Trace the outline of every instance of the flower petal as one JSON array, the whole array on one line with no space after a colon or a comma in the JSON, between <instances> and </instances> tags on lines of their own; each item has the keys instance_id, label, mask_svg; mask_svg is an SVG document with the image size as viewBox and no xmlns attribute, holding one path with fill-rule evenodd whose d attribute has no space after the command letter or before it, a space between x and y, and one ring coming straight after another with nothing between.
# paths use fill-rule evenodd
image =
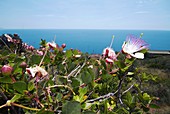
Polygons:
<instances>
[{"instance_id":1,"label":"flower petal","mask_svg":"<svg viewBox=\"0 0 170 114\"><path fill-rule=\"evenodd\" d=\"M111 59L110 58L106 58L106 62L108 63L112 63L115 62Z\"/></svg>"},{"instance_id":2,"label":"flower petal","mask_svg":"<svg viewBox=\"0 0 170 114\"><path fill-rule=\"evenodd\" d=\"M148 49L149 45L143 40L142 39L132 35L128 35L126 41L123 43L122 48L122 52L126 53L124 54L129 54L134 57L141 59L145 58L144 57L144 54L139 52L140 51L144 49Z\"/></svg>"},{"instance_id":3,"label":"flower petal","mask_svg":"<svg viewBox=\"0 0 170 114\"><path fill-rule=\"evenodd\" d=\"M48 74L45 69L42 68L38 66L34 67L41 73L43 77L47 75L48 75Z\"/></svg>"},{"instance_id":4,"label":"flower petal","mask_svg":"<svg viewBox=\"0 0 170 114\"><path fill-rule=\"evenodd\" d=\"M144 59L144 54L139 52L138 52L134 54L134 58L135 57L139 59Z\"/></svg>"},{"instance_id":5,"label":"flower petal","mask_svg":"<svg viewBox=\"0 0 170 114\"><path fill-rule=\"evenodd\" d=\"M35 77L36 72L37 74L37 69L35 68L26 68L26 71L30 76Z\"/></svg>"},{"instance_id":6,"label":"flower petal","mask_svg":"<svg viewBox=\"0 0 170 114\"><path fill-rule=\"evenodd\" d=\"M109 57L111 59L116 60L116 56L117 57L115 52L112 48L108 47L104 49L103 52L103 56L105 57Z\"/></svg>"}]
</instances>

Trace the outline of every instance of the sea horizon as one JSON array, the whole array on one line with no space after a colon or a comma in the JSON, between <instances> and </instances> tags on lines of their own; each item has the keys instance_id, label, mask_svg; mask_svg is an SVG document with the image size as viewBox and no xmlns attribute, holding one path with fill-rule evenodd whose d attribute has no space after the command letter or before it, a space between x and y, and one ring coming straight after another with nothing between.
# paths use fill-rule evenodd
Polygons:
<instances>
[{"instance_id":1,"label":"sea horizon","mask_svg":"<svg viewBox=\"0 0 170 114\"><path fill-rule=\"evenodd\" d=\"M169 41L170 43L170 30L141 30L121 29L47 29L49 28L43 29L6 29L2 28L4 29L0 29L0 34L12 34L16 33L20 36L22 40L30 45L32 45L36 48L39 48L41 39L45 39L48 42L55 41L57 44L62 45L62 43L66 43L67 46L66 49L71 49L69 48L77 49L83 52L86 52L91 54L93 53L98 54L102 53L103 49L109 46L113 35L115 36L114 41L112 47L115 51L120 51L123 43L126 39L126 36L130 34L134 35L138 37L139 37L141 33L144 33L142 39L146 41L150 45L149 49L152 50L170 50Z\"/></svg>"},{"instance_id":2,"label":"sea horizon","mask_svg":"<svg viewBox=\"0 0 170 114\"><path fill-rule=\"evenodd\" d=\"M153 30L156 31L170 31L170 29L136 29L138 28L134 29L128 29L126 28L122 29L124 28L120 29L108 28L0 28L0 30L140 30L153 31Z\"/></svg>"}]
</instances>

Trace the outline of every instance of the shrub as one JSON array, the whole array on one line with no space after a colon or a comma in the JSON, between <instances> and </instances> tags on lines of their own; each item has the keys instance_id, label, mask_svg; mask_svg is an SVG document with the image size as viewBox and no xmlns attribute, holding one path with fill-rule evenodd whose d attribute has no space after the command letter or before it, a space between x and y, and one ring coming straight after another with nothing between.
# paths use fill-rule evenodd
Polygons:
<instances>
[{"instance_id":1,"label":"shrub","mask_svg":"<svg viewBox=\"0 0 170 114\"><path fill-rule=\"evenodd\" d=\"M64 50L65 46L59 46L54 42L48 44L45 40L41 40L41 48L36 49L24 43L22 45L25 51L20 53L15 53L15 48L17 47L12 48L7 45L5 45L1 51L0 57L1 61L0 60L1 67L7 64L13 67L13 72L8 76L4 76L2 72L0 74L0 98L3 104L1 104L0 109L3 112L8 111L7 107L9 108L11 113L33 113L44 114L48 113L77 114L84 114L107 113L112 114L121 113L139 113L148 112L152 108L160 108L151 101L158 99L142 90L142 83L152 80L151 75L141 72L137 68L133 68L133 64L136 58L143 59L145 53L148 45L141 39L131 35L127 37L127 39L123 45L121 51L116 54L111 46L104 49L102 55L97 57L92 56L86 53L82 53L81 51L72 49ZM24 67L20 67L24 64Z\"/></svg>"}]
</instances>

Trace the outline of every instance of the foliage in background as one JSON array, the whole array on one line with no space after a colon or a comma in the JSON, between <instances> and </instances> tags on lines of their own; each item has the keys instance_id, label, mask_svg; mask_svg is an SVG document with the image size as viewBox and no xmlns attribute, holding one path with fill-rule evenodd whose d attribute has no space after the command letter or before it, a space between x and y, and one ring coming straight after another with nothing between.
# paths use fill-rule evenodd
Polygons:
<instances>
[{"instance_id":1,"label":"foliage in background","mask_svg":"<svg viewBox=\"0 0 170 114\"><path fill-rule=\"evenodd\" d=\"M160 98L159 100L155 101L154 102L160 106L160 109L156 110L152 110L153 114L169 114L170 110L170 55L152 54L146 54L147 58L144 60L138 60L135 62L135 66L138 66L141 72L145 72L147 74L151 74L156 77L157 77L156 81L149 81L149 83L145 83L145 87L142 88L150 94L151 94Z\"/></svg>"},{"instance_id":2,"label":"foliage in background","mask_svg":"<svg viewBox=\"0 0 170 114\"><path fill-rule=\"evenodd\" d=\"M122 49L119 53L115 53L111 47L113 42L113 38L110 47L105 48L102 55L90 55L74 49L64 50L67 44L60 46L53 42L47 42L41 39L40 48L36 49L32 46L30 46L18 40L14 41L11 35L6 35L6 41L1 36L0 65L0 99L1 101L0 112L5 113L27 113L50 114L54 113L71 114L118 114L124 114L149 113L150 109L160 107L152 102L159 99L151 95L143 88L145 84L151 80L156 80L155 76L144 72L140 72L140 69L134 67L134 62L136 58L143 59L144 55L142 54L146 52L147 44L142 40L133 36L128 36L122 47Z\"/></svg>"}]
</instances>

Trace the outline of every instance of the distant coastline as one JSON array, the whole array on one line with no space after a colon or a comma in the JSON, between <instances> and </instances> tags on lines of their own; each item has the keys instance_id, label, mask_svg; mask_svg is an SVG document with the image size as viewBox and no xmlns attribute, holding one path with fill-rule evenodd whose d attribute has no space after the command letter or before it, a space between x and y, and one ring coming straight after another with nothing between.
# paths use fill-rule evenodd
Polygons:
<instances>
[{"instance_id":1,"label":"distant coastline","mask_svg":"<svg viewBox=\"0 0 170 114\"><path fill-rule=\"evenodd\" d=\"M149 49L152 50L170 50L169 41L170 43L170 30L129 30L101 29L8 29L2 28L4 29L0 29L0 35L7 33L12 34L16 33L22 38L24 42L29 43L27 44L32 45L36 48L39 48L39 44L41 40L41 39L45 39L47 41L51 41L55 40L60 46L62 43L66 43L67 45L66 49L71 49L69 48L77 49L81 50L83 52L87 52L91 54L101 54L104 48L109 46L111 41L112 36L114 35L115 37L112 48L116 51L122 50L121 49L122 45L125 40L127 35L132 34L138 36L142 33L144 33L143 37L141 38L144 39L150 45Z\"/></svg>"},{"instance_id":2,"label":"distant coastline","mask_svg":"<svg viewBox=\"0 0 170 114\"><path fill-rule=\"evenodd\" d=\"M158 55L170 55L170 50L149 50L147 53L147 55L151 56Z\"/></svg>"}]
</instances>

